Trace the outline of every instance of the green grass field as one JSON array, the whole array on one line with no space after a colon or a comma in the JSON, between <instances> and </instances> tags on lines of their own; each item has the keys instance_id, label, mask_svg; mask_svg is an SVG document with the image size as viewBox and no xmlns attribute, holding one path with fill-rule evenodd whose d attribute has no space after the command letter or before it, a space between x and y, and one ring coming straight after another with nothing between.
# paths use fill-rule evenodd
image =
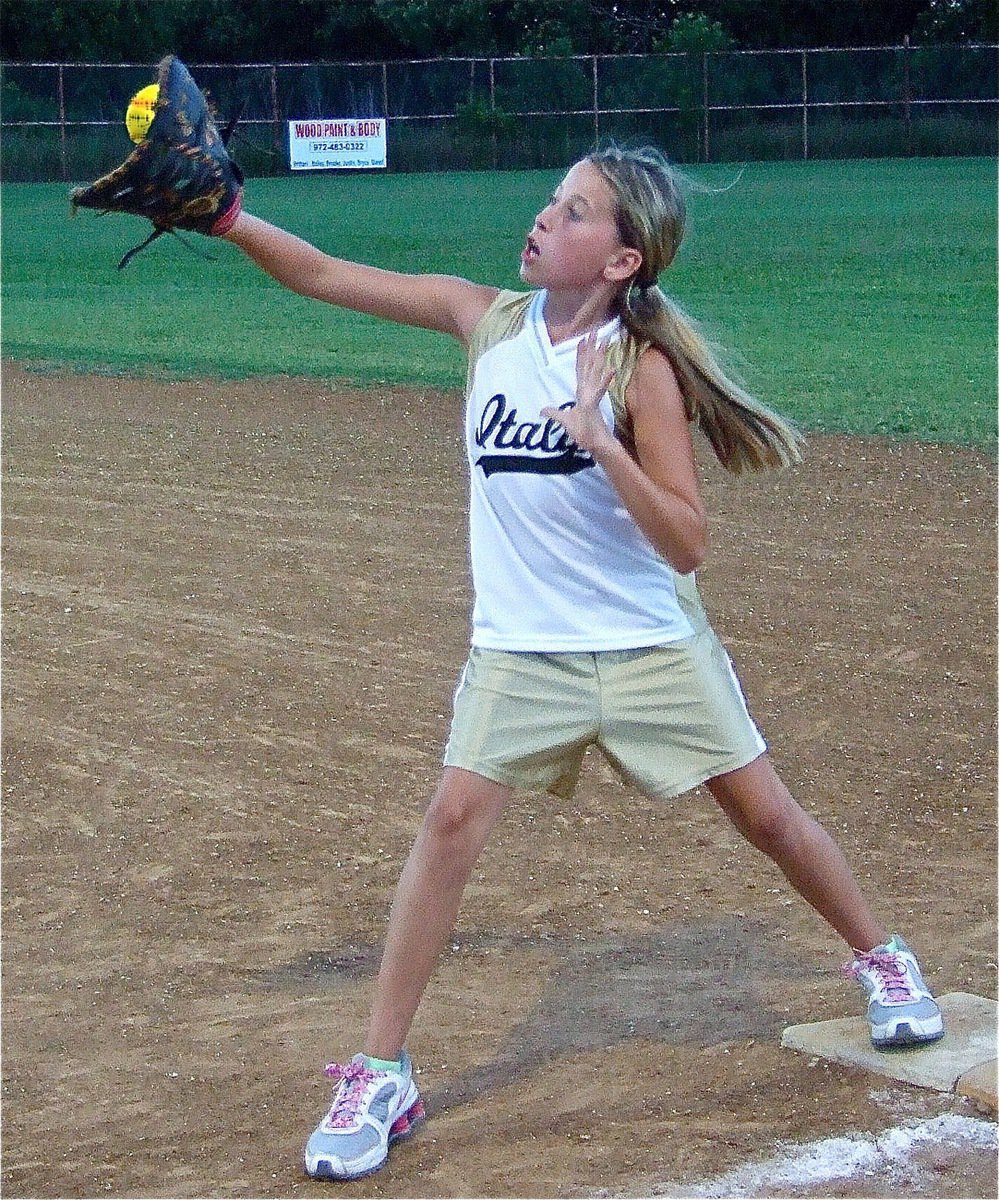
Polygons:
<instances>
[{"instance_id":1,"label":"green grass field","mask_svg":"<svg viewBox=\"0 0 999 1200\"><path fill-rule=\"evenodd\" d=\"M663 283L727 351L736 371L756 393L812 430L899 436L982 445L993 444L996 430L995 163L987 159L919 159L765 164L697 169L692 177L714 189L692 195L689 236ZM115 263L149 228L140 220L82 212L70 221L66 186L10 183L3 190L3 354L30 363L88 370L238 377L261 374L298 374L355 381L457 387L463 382L463 354L449 339L328 308L284 292L226 244L190 237L216 261L195 257L173 238L162 238L120 273ZM445 271L504 286L517 286L517 262L526 229L558 176L551 171L361 176L316 175L248 181L246 207L341 256L406 271Z\"/></svg>"}]
</instances>

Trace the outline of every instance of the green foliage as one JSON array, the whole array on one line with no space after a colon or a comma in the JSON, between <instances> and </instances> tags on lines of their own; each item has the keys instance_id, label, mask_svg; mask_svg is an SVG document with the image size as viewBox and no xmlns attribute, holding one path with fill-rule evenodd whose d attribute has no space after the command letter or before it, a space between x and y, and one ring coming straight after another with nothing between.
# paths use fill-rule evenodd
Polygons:
<instances>
[{"instance_id":1,"label":"green foliage","mask_svg":"<svg viewBox=\"0 0 999 1200\"><path fill-rule=\"evenodd\" d=\"M731 167L698 168L688 236L664 284L719 343L738 349L737 365L752 390L811 429L993 445L996 432L996 331L994 164L985 158L752 164L735 180ZM4 188L3 341L5 355L28 361L110 371L219 376L303 374L361 381L459 388L463 377L463 354L451 340L320 305L282 290L227 244L196 239L197 248L217 261L195 257L173 238L160 239L120 274L114 267L123 252L146 235L145 222L83 213L69 223L66 190L59 186L10 184ZM403 271L446 271L500 286L517 287L517 257L536 211L561 171L432 175L318 176L249 181L248 203L252 210L336 254Z\"/></svg>"},{"instance_id":2,"label":"green foliage","mask_svg":"<svg viewBox=\"0 0 999 1200\"><path fill-rule=\"evenodd\" d=\"M496 163L499 143L510 137L517 127L517 119L500 108L493 108L483 96L474 96L468 101L457 105L456 114L457 137L464 152L464 165L479 169L492 167Z\"/></svg>"},{"instance_id":3,"label":"green foliage","mask_svg":"<svg viewBox=\"0 0 999 1200\"><path fill-rule=\"evenodd\" d=\"M379 18L395 36L401 45L407 46L413 55L419 57L433 57L441 53L441 47L447 45L451 53L459 55L473 53L489 41L488 13L485 5L468 0L376 0L375 9Z\"/></svg>"},{"instance_id":4,"label":"green foliage","mask_svg":"<svg viewBox=\"0 0 999 1200\"><path fill-rule=\"evenodd\" d=\"M10 77L9 73L4 73L0 81L0 108L6 121L10 122L21 121L50 121L56 119L58 114L57 100L52 94L32 95Z\"/></svg>"},{"instance_id":5,"label":"green foliage","mask_svg":"<svg viewBox=\"0 0 999 1200\"><path fill-rule=\"evenodd\" d=\"M987 42L999 40L999 9L992 0L929 0L917 19L914 33L917 40L929 42L964 42L968 41Z\"/></svg>"},{"instance_id":6,"label":"green foliage","mask_svg":"<svg viewBox=\"0 0 999 1200\"><path fill-rule=\"evenodd\" d=\"M458 104L456 110L457 133L460 138L478 141L498 136L507 136L516 128L517 119L500 108L493 108L484 97L475 96L467 102Z\"/></svg>"},{"instance_id":7,"label":"green foliage","mask_svg":"<svg viewBox=\"0 0 999 1200\"><path fill-rule=\"evenodd\" d=\"M666 60L663 67L664 71L674 76L669 86L670 101L680 109L679 124L685 140L699 142L704 105L704 55L713 51L724 51L732 48L733 40L721 24L700 12L683 12L676 17L665 37L654 47L657 51L673 55L685 55L683 59Z\"/></svg>"},{"instance_id":8,"label":"green foliage","mask_svg":"<svg viewBox=\"0 0 999 1200\"><path fill-rule=\"evenodd\" d=\"M540 32L523 46L523 51L533 57L549 59L560 59L569 58L577 52L571 36Z\"/></svg>"},{"instance_id":9,"label":"green foliage","mask_svg":"<svg viewBox=\"0 0 999 1200\"><path fill-rule=\"evenodd\" d=\"M734 42L731 36L721 23L712 19L702 12L683 12L673 21L666 36L654 46L655 51L677 53L698 53L728 50L734 48Z\"/></svg>"},{"instance_id":10,"label":"green foliage","mask_svg":"<svg viewBox=\"0 0 999 1200\"><path fill-rule=\"evenodd\" d=\"M721 28L735 45L749 48L897 44L907 36L929 42L999 39L999 17L993 0L762 0L475 0L233 0L5 0L0 6L0 37L6 61L107 61L152 62L169 50L193 62L226 62L385 59L463 55L494 56L540 53L648 53L669 37L694 39L673 49L712 49L703 38Z\"/></svg>"}]
</instances>

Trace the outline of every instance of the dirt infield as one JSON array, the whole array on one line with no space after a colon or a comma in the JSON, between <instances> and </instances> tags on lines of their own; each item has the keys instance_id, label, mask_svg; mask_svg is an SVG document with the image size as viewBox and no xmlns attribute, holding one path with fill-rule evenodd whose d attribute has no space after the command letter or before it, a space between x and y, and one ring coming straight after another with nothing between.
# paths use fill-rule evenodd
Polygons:
<instances>
[{"instance_id":1,"label":"dirt infield","mask_svg":"<svg viewBox=\"0 0 999 1200\"><path fill-rule=\"evenodd\" d=\"M327 1102L322 1063L357 1050L393 886L437 773L453 685L466 651L468 601L459 397L420 392L354 391L315 381L175 382L30 373L8 363L4 372L3 1190L6 1196L593 1196L681 1189L773 1154L776 1146L973 1110L963 1103L780 1050L783 1025L860 1012L855 987L837 974L844 948L699 791L666 808L646 803L592 755L573 803L522 795L510 807L471 882L459 924L409 1043L432 1118L376 1177L336 1189L301 1176L301 1145ZM816 437L801 469L749 481L731 480L702 455L713 540L701 587L785 778L838 838L887 919L915 942L937 990L996 995L995 464L977 451ZM994 1196L994 1153L936 1149L920 1173L834 1184L826 1195Z\"/></svg>"}]
</instances>

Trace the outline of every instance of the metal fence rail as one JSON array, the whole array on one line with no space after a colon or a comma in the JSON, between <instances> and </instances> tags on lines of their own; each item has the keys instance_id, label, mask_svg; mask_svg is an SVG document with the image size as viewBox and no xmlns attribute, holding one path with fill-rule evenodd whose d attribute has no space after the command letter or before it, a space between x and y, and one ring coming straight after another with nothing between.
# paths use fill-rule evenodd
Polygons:
<instances>
[{"instance_id":1,"label":"metal fence rail","mask_svg":"<svg viewBox=\"0 0 999 1200\"><path fill-rule=\"evenodd\" d=\"M917 154L995 154L999 109L999 45L918 46L528 58L458 58L394 62L190 64L193 74L226 114L242 108L240 158L251 173L281 173L287 168L286 123L290 119L340 116L389 118L389 165L397 169L555 165L603 138L653 140L678 161ZM128 98L151 78L150 64L49 62L0 64L0 168L5 179L87 177L122 150L122 117Z\"/></svg>"}]
</instances>

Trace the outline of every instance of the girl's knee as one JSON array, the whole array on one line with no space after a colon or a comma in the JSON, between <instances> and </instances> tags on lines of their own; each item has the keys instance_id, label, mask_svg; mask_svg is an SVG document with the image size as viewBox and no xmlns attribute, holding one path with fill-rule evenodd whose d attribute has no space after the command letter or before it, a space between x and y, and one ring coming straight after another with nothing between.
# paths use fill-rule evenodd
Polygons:
<instances>
[{"instance_id":1,"label":"girl's knee","mask_svg":"<svg viewBox=\"0 0 999 1200\"><path fill-rule=\"evenodd\" d=\"M423 826L427 833L441 840L447 840L461 835L468 826L477 810L475 806L464 796L445 792L439 789L430 802L424 816Z\"/></svg>"},{"instance_id":2,"label":"girl's knee","mask_svg":"<svg viewBox=\"0 0 999 1200\"><path fill-rule=\"evenodd\" d=\"M464 837L470 833L478 833L484 825L488 827L495 822L509 789L468 772L447 770L442 778L425 814L423 825L426 832L437 839L446 841Z\"/></svg>"},{"instance_id":3,"label":"girl's knee","mask_svg":"<svg viewBox=\"0 0 999 1200\"><path fill-rule=\"evenodd\" d=\"M778 793L762 799L760 803L749 808L745 815L747 838L758 848L771 856L789 843L797 839L804 824L810 820L805 813L785 789L783 794Z\"/></svg>"},{"instance_id":4,"label":"girl's knee","mask_svg":"<svg viewBox=\"0 0 999 1200\"><path fill-rule=\"evenodd\" d=\"M798 835L803 825L811 820L767 762L759 762L751 767L711 781L708 787L728 817L739 830L753 845L767 853L771 853Z\"/></svg>"}]
</instances>

